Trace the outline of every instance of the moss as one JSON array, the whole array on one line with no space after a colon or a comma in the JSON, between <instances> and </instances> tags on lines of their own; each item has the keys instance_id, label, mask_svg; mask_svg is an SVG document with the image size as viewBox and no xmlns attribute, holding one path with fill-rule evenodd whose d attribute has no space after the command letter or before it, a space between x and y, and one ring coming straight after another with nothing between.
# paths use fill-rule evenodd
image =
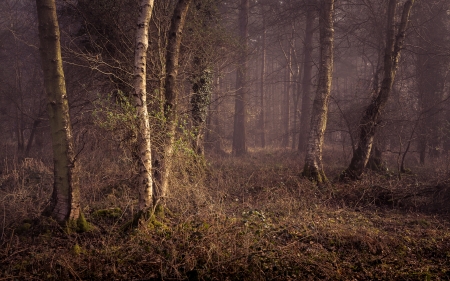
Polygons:
<instances>
[{"instance_id":1,"label":"moss","mask_svg":"<svg viewBox=\"0 0 450 281\"><path fill-rule=\"evenodd\" d=\"M81 247L77 244L75 244L72 249L72 253L76 255L80 255L82 252L82 251Z\"/></svg>"},{"instance_id":2,"label":"moss","mask_svg":"<svg viewBox=\"0 0 450 281\"><path fill-rule=\"evenodd\" d=\"M315 183L320 184L329 182L323 170L318 170L314 168L309 166L310 165L305 164L302 174L302 177L304 177Z\"/></svg>"},{"instance_id":3,"label":"moss","mask_svg":"<svg viewBox=\"0 0 450 281\"><path fill-rule=\"evenodd\" d=\"M96 217L116 218L118 218L122 215L122 211L121 208L115 207L117 208L102 209L95 211L92 215Z\"/></svg>"},{"instance_id":4,"label":"moss","mask_svg":"<svg viewBox=\"0 0 450 281\"><path fill-rule=\"evenodd\" d=\"M80 213L80 215L77 220L77 232L85 232L90 230L91 228L90 224L87 222L83 213Z\"/></svg>"},{"instance_id":5,"label":"moss","mask_svg":"<svg viewBox=\"0 0 450 281\"><path fill-rule=\"evenodd\" d=\"M66 224L66 232L69 233L73 232L74 231L80 233L86 232L90 230L91 229L91 225L87 222L83 213L80 213L79 217L75 220L69 220Z\"/></svg>"},{"instance_id":6,"label":"moss","mask_svg":"<svg viewBox=\"0 0 450 281\"><path fill-rule=\"evenodd\" d=\"M142 210L138 212L138 213L134 215L133 219L127 222L121 227L121 231L124 232L125 232L138 228L139 224L144 221L146 221L150 218L151 212L151 211L149 208L148 210L142 211Z\"/></svg>"},{"instance_id":7,"label":"moss","mask_svg":"<svg viewBox=\"0 0 450 281\"><path fill-rule=\"evenodd\" d=\"M164 219L165 215L165 211L164 207L160 204L158 204L155 209L154 215L155 217L160 219Z\"/></svg>"}]
</instances>

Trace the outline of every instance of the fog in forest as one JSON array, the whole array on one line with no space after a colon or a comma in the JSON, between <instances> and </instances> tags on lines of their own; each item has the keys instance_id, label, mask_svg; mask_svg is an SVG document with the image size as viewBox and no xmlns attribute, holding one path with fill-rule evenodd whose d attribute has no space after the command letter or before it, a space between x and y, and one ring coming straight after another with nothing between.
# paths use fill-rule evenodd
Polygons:
<instances>
[{"instance_id":1,"label":"fog in forest","mask_svg":"<svg viewBox=\"0 0 450 281\"><path fill-rule=\"evenodd\" d=\"M43 0L0 0L0 280L446 280L450 278L450 1L444 0Z\"/></svg>"}]
</instances>

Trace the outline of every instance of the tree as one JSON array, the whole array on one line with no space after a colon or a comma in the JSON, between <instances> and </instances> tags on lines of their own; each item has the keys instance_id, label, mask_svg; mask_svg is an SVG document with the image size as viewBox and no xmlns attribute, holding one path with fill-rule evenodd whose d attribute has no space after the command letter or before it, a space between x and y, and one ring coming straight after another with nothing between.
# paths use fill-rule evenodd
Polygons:
<instances>
[{"instance_id":1,"label":"tree","mask_svg":"<svg viewBox=\"0 0 450 281\"><path fill-rule=\"evenodd\" d=\"M260 105L261 109L259 118L260 128L260 135L261 145L264 149L266 145L266 128L265 124L266 120L265 103L265 91L266 91L265 87L266 65L266 57L267 53L266 44L266 37L267 33L266 26L266 14L264 5L261 2L260 6L262 18L262 31L261 54L261 69L260 80L261 78L260 85Z\"/></svg>"},{"instance_id":2,"label":"tree","mask_svg":"<svg viewBox=\"0 0 450 281\"><path fill-rule=\"evenodd\" d=\"M314 32L314 28L315 10L310 1L309 4L306 8L307 10L305 27L304 50L303 76L302 85L302 104L300 124L300 130L298 147L298 151L302 152L306 149L307 138L309 130L309 124L311 117L311 104L312 98L310 88L311 90L312 68L313 64L312 55L313 47L312 45Z\"/></svg>"},{"instance_id":3,"label":"tree","mask_svg":"<svg viewBox=\"0 0 450 281\"><path fill-rule=\"evenodd\" d=\"M313 105L309 135L307 146L303 175L313 181L320 183L326 182L327 179L323 170L322 157L322 152L328 112L328 106L331 88L333 65L333 56L334 30L333 26L334 6L334 0L324 0L320 7L319 23L320 33L320 59L317 90Z\"/></svg>"},{"instance_id":4,"label":"tree","mask_svg":"<svg viewBox=\"0 0 450 281\"><path fill-rule=\"evenodd\" d=\"M80 195L79 178L77 170L69 112L69 108L62 62L60 42L60 35L57 17L55 0L36 0L39 28L40 52L44 77L44 85L48 103L47 107L50 121L52 140L54 168L54 182L53 191L50 204L44 212L44 215L48 215L62 223L66 222L71 223L79 221L83 218L80 207Z\"/></svg>"},{"instance_id":5,"label":"tree","mask_svg":"<svg viewBox=\"0 0 450 281\"><path fill-rule=\"evenodd\" d=\"M146 74L147 72L146 62L147 64L148 34L149 22L151 17L154 1L152 0L142 0L139 4L139 12L137 20L137 24L135 40L134 78L134 84L133 101L136 112L137 129L136 158L138 162L138 172L139 208L140 212L147 212L151 206L152 202L153 189L152 168L151 145L151 136L147 104Z\"/></svg>"},{"instance_id":6,"label":"tree","mask_svg":"<svg viewBox=\"0 0 450 281\"><path fill-rule=\"evenodd\" d=\"M166 57L166 71L164 93L165 100L163 108L164 124L163 150L157 161L155 175L154 198L153 196L154 206L158 205L161 200L163 200L167 193L171 171L171 163L174 147L175 136L177 124L177 116L178 85L177 80L179 64L180 49L182 34L190 4L193 0L179 0L175 8L171 21L170 28L168 34L168 41Z\"/></svg>"},{"instance_id":7,"label":"tree","mask_svg":"<svg viewBox=\"0 0 450 281\"><path fill-rule=\"evenodd\" d=\"M241 47L239 58L240 58L236 76L236 88L237 90L235 100L235 110L234 121L233 136L232 153L236 156L242 156L247 152L246 137L246 105L247 87L246 83L248 64L248 27L249 5L249 0L241 0L239 11L239 36Z\"/></svg>"},{"instance_id":8,"label":"tree","mask_svg":"<svg viewBox=\"0 0 450 281\"><path fill-rule=\"evenodd\" d=\"M379 124L381 113L389 98L396 74L401 51L404 42L407 25L414 0L407 0L404 5L403 11L397 34L395 34L395 17L397 0L390 0L388 8L387 29L384 62L384 77L378 95L374 97L372 101L365 111L360 123L360 131L359 140L357 148L354 152L350 165L342 174L342 178L348 177L354 179L358 178L362 175L363 171L367 164L372 147L377 125Z\"/></svg>"},{"instance_id":9,"label":"tree","mask_svg":"<svg viewBox=\"0 0 450 281\"><path fill-rule=\"evenodd\" d=\"M425 164L427 148L429 148L429 155L433 158L438 157L440 151L442 137L446 131L442 112L447 105L444 103L446 82L450 62L448 56L443 55L445 51L442 49L450 43L447 36L449 31L446 23L448 19L447 9L449 8L449 4L440 4L428 2L418 2L416 6L421 12L417 14L418 22L416 42L417 50L415 50L418 97L419 105L422 117L419 123L418 148L421 164Z\"/></svg>"},{"instance_id":10,"label":"tree","mask_svg":"<svg viewBox=\"0 0 450 281\"><path fill-rule=\"evenodd\" d=\"M193 78L193 94L191 98L192 113L193 125L193 148L197 155L203 155L204 151L203 142L204 132L204 128L206 124L206 120L208 113L208 106L210 102L213 80L213 73L209 67L198 62L199 70L197 74ZM197 61L201 59L196 58Z\"/></svg>"}]
</instances>

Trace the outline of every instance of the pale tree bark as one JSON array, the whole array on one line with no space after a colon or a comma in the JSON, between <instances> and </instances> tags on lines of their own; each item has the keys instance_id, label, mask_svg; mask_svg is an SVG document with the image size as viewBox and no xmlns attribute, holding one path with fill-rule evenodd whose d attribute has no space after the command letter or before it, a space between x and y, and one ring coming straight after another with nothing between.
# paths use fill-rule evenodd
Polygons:
<instances>
[{"instance_id":1,"label":"pale tree bark","mask_svg":"<svg viewBox=\"0 0 450 281\"><path fill-rule=\"evenodd\" d=\"M247 57L248 47L248 27L249 5L249 0L241 0L239 11L239 33L241 49L240 54L240 64L237 70L236 83L236 88L237 90L235 100L234 128L233 133L232 154L236 156L241 156L247 153L246 134L246 99L248 89L247 84L248 56Z\"/></svg>"},{"instance_id":2,"label":"pale tree bark","mask_svg":"<svg viewBox=\"0 0 450 281\"><path fill-rule=\"evenodd\" d=\"M395 34L395 17L397 0L390 0L388 8L387 29L384 62L384 75L378 95L373 99L371 103L366 109L363 117L360 122L360 133L358 145L353 155L350 165L342 174L340 178L347 178L356 179L361 176L367 164L371 151L376 130L381 118L381 113L387 102L395 79L397 69L401 51L404 42L407 25L414 0L408 0L405 2L397 34Z\"/></svg>"},{"instance_id":3,"label":"pale tree bark","mask_svg":"<svg viewBox=\"0 0 450 281\"><path fill-rule=\"evenodd\" d=\"M48 215L52 217L60 223L70 223L79 219L81 215L80 202L80 193L78 171L76 166L72 132L69 114L68 96L67 96L61 54L59 25L57 18L55 0L36 0L39 28L40 52L44 77L44 84L47 97L49 118L51 131L54 166L54 184L52 196L50 204L44 212L44 215Z\"/></svg>"},{"instance_id":4,"label":"pale tree bark","mask_svg":"<svg viewBox=\"0 0 450 281\"><path fill-rule=\"evenodd\" d=\"M181 43L183 29L186 21L186 17L192 0L179 0L175 8L171 21L171 25L169 31L166 58L166 72L164 92L165 98L164 109L164 115L165 121L163 143L163 150L158 160L158 166L155 172L154 199L153 199L155 207L163 200L167 193L171 174L171 163L173 152L176 129L177 121L177 109L176 105L178 97L177 79L179 64L180 47Z\"/></svg>"},{"instance_id":5,"label":"pale tree bark","mask_svg":"<svg viewBox=\"0 0 450 281\"><path fill-rule=\"evenodd\" d=\"M320 36L320 59L317 90L313 105L310 129L303 172L304 176L317 183L322 183L327 181L323 168L322 159L322 152L325 132L327 121L328 107L332 81L333 61L334 31L333 25L334 7L334 0L324 0L321 5L319 18Z\"/></svg>"},{"instance_id":6,"label":"pale tree bark","mask_svg":"<svg viewBox=\"0 0 450 281\"><path fill-rule=\"evenodd\" d=\"M135 155L138 167L138 185L139 199L138 203L141 214L146 212L150 209L152 202L152 190L153 186L152 171L151 142L151 135L147 105L146 72L147 71L146 62L149 36L148 35L149 24L153 8L154 0L142 0L139 4L139 11L137 20L135 40L134 78L133 104L136 111L137 131L137 139Z\"/></svg>"},{"instance_id":7,"label":"pale tree bark","mask_svg":"<svg viewBox=\"0 0 450 281\"><path fill-rule=\"evenodd\" d=\"M305 28L304 51L304 58L302 88L302 101L300 121L299 129L299 136L298 151L302 152L305 151L307 142L311 117L312 104L311 89L312 70L313 64L312 55L313 47L312 45L313 41L314 27L315 11L311 4L307 9Z\"/></svg>"}]
</instances>

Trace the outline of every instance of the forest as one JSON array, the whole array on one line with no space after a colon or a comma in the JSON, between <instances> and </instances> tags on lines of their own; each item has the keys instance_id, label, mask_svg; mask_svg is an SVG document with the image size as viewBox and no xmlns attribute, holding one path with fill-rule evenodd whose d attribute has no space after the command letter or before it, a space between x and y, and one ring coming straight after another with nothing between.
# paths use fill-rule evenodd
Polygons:
<instances>
[{"instance_id":1,"label":"forest","mask_svg":"<svg viewBox=\"0 0 450 281\"><path fill-rule=\"evenodd\" d=\"M450 0L0 0L0 280L425 280L450 280Z\"/></svg>"}]
</instances>

